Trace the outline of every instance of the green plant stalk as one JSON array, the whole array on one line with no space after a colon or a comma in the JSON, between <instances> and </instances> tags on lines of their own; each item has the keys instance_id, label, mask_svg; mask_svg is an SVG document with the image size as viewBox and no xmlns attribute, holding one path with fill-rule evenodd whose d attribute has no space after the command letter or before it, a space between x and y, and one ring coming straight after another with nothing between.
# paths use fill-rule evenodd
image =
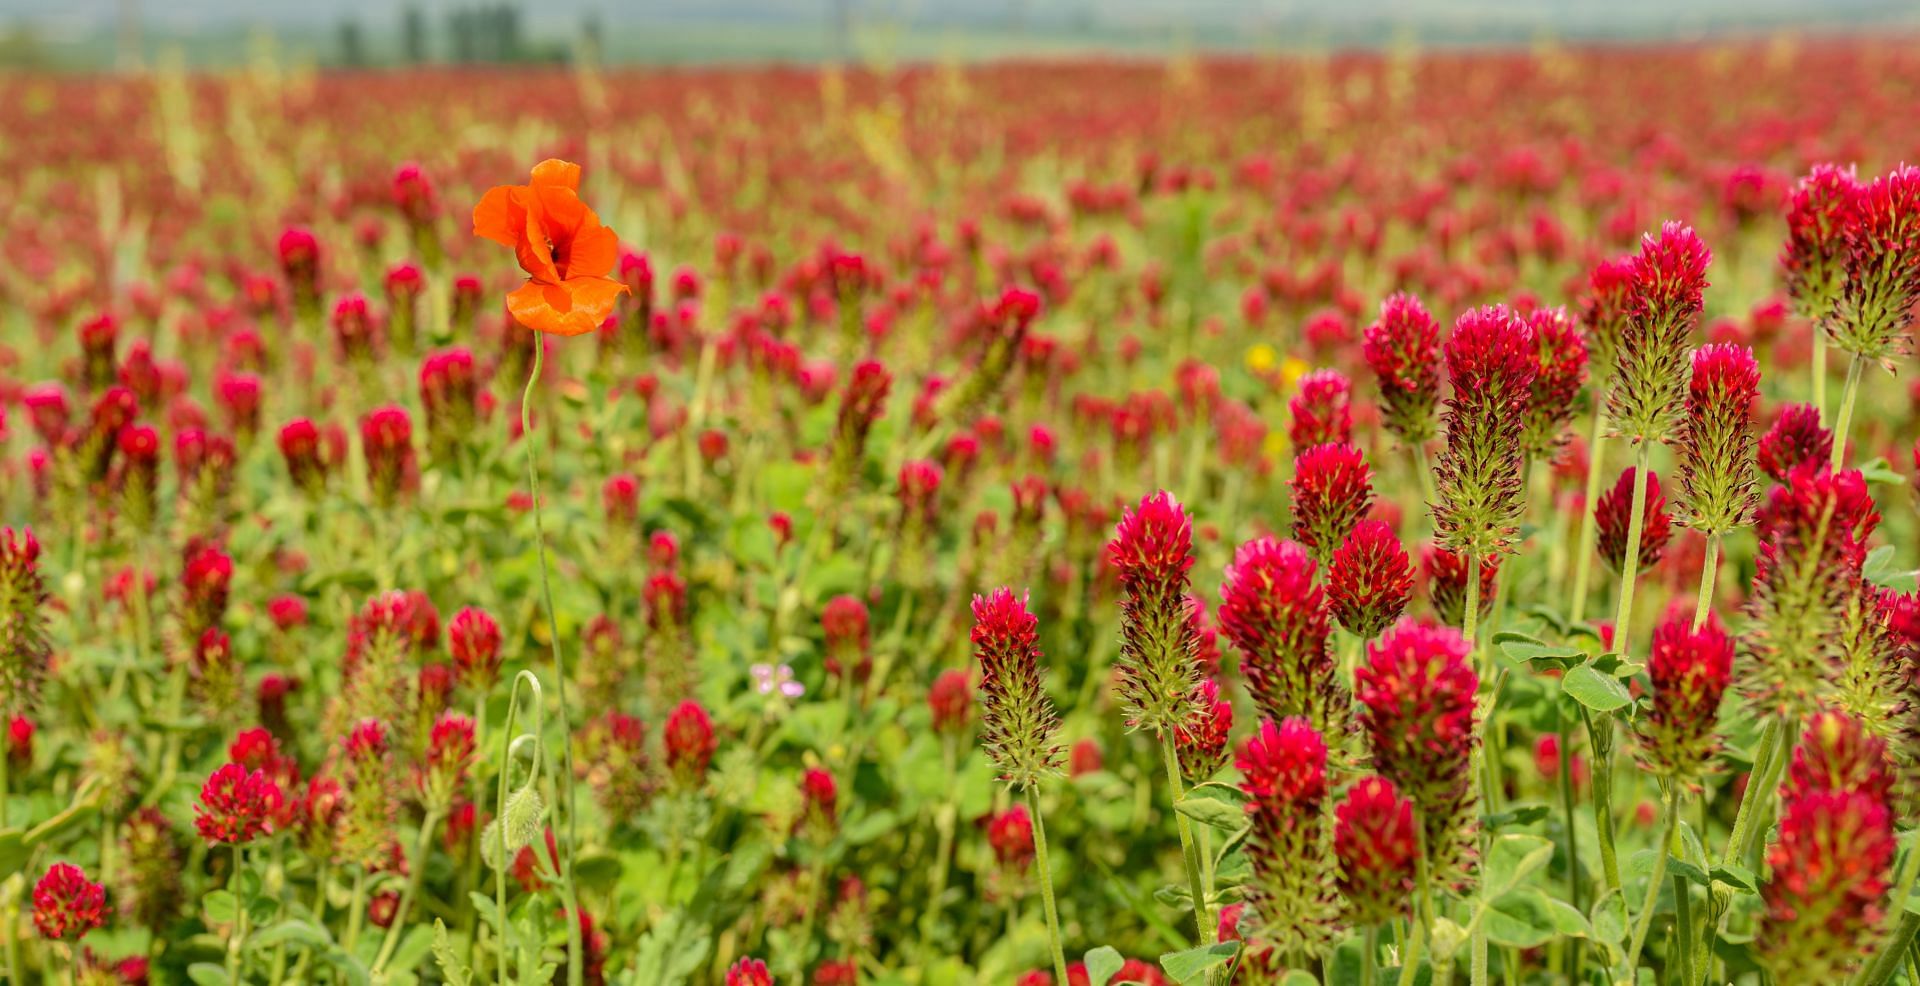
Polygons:
<instances>
[{"instance_id":1,"label":"green plant stalk","mask_svg":"<svg viewBox=\"0 0 1920 986\"><path fill-rule=\"evenodd\" d=\"M1920 929L1920 915L1907 911L1906 906L1920 872L1920 840L1908 850L1896 877L1890 902L1886 938L1873 960L1865 965L1852 981L1853 986L1880 986L1892 977Z\"/></svg>"},{"instance_id":2,"label":"green plant stalk","mask_svg":"<svg viewBox=\"0 0 1920 986\"><path fill-rule=\"evenodd\" d=\"M228 979L234 983L240 983L243 952L248 935L249 901L240 901L237 889L240 874L243 868L243 845L234 842L231 846L232 852L232 870L229 876L229 892L233 894L237 902L235 926L229 937L227 947L226 966Z\"/></svg>"},{"instance_id":3,"label":"green plant stalk","mask_svg":"<svg viewBox=\"0 0 1920 986\"><path fill-rule=\"evenodd\" d=\"M1679 873L1674 873L1669 878L1675 900L1676 914L1673 944L1681 982L1690 986L1697 981L1695 944L1697 938L1689 885L1687 879Z\"/></svg>"},{"instance_id":4,"label":"green plant stalk","mask_svg":"<svg viewBox=\"0 0 1920 986\"><path fill-rule=\"evenodd\" d=\"M542 710L542 693L537 677L532 672L523 670L516 674L511 687L508 711L505 721L503 754L496 781L496 818L499 822L500 855L499 864L495 869L495 915L499 922L495 930L499 938L497 953L498 986L508 986L510 981L508 956L513 942L512 926L507 917L506 872L510 864L507 855L506 833L503 820L511 765L513 758L514 733L519 705L520 684L523 679L528 682L534 695L535 753L527 784L537 784L543 757L540 748L544 726Z\"/></svg>"},{"instance_id":5,"label":"green plant stalk","mask_svg":"<svg viewBox=\"0 0 1920 986\"><path fill-rule=\"evenodd\" d=\"M1847 442L1860 382L1864 361L1859 355L1853 355L1849 362L1837 418L1834 424L1830 468L1837 473L1844 462Z\"/></svg>"},{"instance_id":6,"label":"green plant stalk","mask_svg":"<svg viewBox=\"0 0 1920 986\"><path fill-rule=\"evenodd\" d=\"M358 940L366 907L367 871L365 866L357 866L348 911L348 924L342 940L343 947L351 954Z\"/></svg>"},{"instance_id":7,"label":"green plant stalk","mask_svg":"<svg viewBox=\"0 0 1920 986\"><path fill-rule=\"evenodd\" d=\"M1594 761L1591 770L1591 783L1602 868L1603 884L1605 890L1620 890L1621 886L1614 835L1613 815L1611 805L1612 783L1611 758L1611 737L1602 738L1602 730L1612 730L1612 719L1605 715L1595 718L1582 706L1582 716L1587 728Z\"/></svg>"},{"instance_id":8,"label":"green plant stalk","mask_svg":"<svg viewBox=\"0 0 1920 986\"><path fill-rule=\"evenodd\" d=\"M430 849L430 839L439 820L438 812L428 810L424 816L417 834L410 875L389 928L371 970L372 974L379 974L391 958L398 945L422 881L427 856Z\"/></svg>"},{"instance_id":9,"label":"green plant stalk","mask_svg":"<svg viewBox=\"0 0 1920 986\"><path fill-rule=\"evenodd\" d=\"M1817 325L1812 333L1813 343L1810 362L1812 401L1818 415L1824 420L1825 409L1824 404L1828 361L1827 354L1827 333Z\"/></svg>"},{"instance_id":10,"label":"green plant stalk","mask_svg":"<svg viewBox=\"0 0 1920 986\"><path fill-rule=\"evenodd\" d=\"M536 331L533 335L534 358L521 403L522 441L526 443L526 466L535 527L542 595L554 660L561 736L570 738L561 743L562 760L559 783L565 820L567 855L559 867L559 881L567 928L568 955L576 958L584 954L578 903L571 858L578 850L574 771L571 759L571 730L567 688L569 674L552 596L550 571L537 464L536 446L531 427L531 400L543 368L544 336ZM584 962L570 961L567 967L568 986L583 986Z\"/></svg>"},{"instance_id":11,"label":"green plant stalk","mask_svg":"<svg viewBox=\"0 0 1920 986\"><path fill-rule=\"evenodd\" d=\"M1626 965L1629 970L1635 969L1649 930L1667 868L1673 841L1677 833L1679 820L1678 799L1678 784L1670 782L1662 806L1662 825L1656 848L1656 855L1641 908L1635 919L1626 958Z\"/></svg>"},{"instance_id":12,"label":"green plant stalk","mask_svg":"<svg viewBox=\"0 0 1920 986\"><path fill-rule=\"evenodd\" d=\"M1434 913L1423 813L1416 804L1413 813L1413 828L1416 839L1416 886L1418 917L1408 946L1402 958L1402 969L1398 986L1412 986L1424 944L1431 939Z\"/></svg>"},{"instance_id":13,"label":"green plant stalk","mask_svg":"<svg viewBox=\"0 0 1920 986\"><path fill-rule=\"evenodd\" d=\"M1067 983L1066 965L1050 865L1044 824L1039 802L1037 787L1029 787L1026 792L1033 821L1036 861L1045 915L1048 925L1056 982Z\"/></svg>"},{"instance_id":14,"label":"green plant stalk","mask_svg":"<svg viewBox=\"0 0 1920 986\"><path fill-rule=\"evenodd\" d=\"M1580 624L1585 616L1593 559L1597 542L1597 523L1594 507L1599 495L1602 469L1604 440L1604 403L1596 382L1588 445L1588 463L1579 536L1577 560L1569 605L1569 623Z\"/></svg>"},{"instance_id":15,"label":"green plant stalk","mask_svg":"<svg viewBox=\"0 0 1920 986\"><path fill-rule=\"evenodd\" d=\"M1715 591L1715 585L1721 545L1721 533L1708 533L1695 612L1692 623L1692 629L1697 632L1706 621L1711 612L1711 606Z\"/></svg>"},{"instance_id":16,"label":"green plant stalk","mask_svg":"<svg viewBox=\"0 0 1920 986\"><path fill-rule=\"evenodd\" d=\"M1212 944L1212 931L1198 857L1189 819L1176 809L1184 795L1173 737L1163 734L1159 738L1170 791L1170 804L1176 820L1195 916L1198 945L1203 946Z\"/></svg>"},{"instance_id":17,"label":"green plant stalk","mask_svg":"<svg viewBox=\"0 0 1920 986\"><path fill-rule=\"evenodd\" d=\"M1912 962L1912 948L1916 935L1920 935L1920 914L1906 913L1902 917L1891 939L1885 943L1882 949L1853 981L1861 986L1886 986L1899 971L1903 963ZM1920 983L1914 972L1909 970L1909 982Z\"/></svg>"},{"instance_id":18,"label":"green plant stalk","mask_svg":"<svg viewBox=\"0 0 1920 986\"><path fill-rule=\"evenodd\" d=\"M942 755L946 795L936 814L937 849L927 909L921 917L920 937L923 953L927 948L943 906L943 899L948 879L957 813L957 807L955 794L958 757L955 738L950 734L942 736Z\"/></svg>"},{"instance_id":19,"label":"green plant stalk","mask_svg":"<svg viewBox=\"0 0 1920 986\"><path fill-rule=\"evenodd\" d=\"M1424 442L1412 443L1415 471L1423 499L1420 514L1424 515L1430 512L1433 504L1438 501L1438 496L1434 483L1430 458Z\"/></svg>"},{"instance_id":20,"label":"green plant stalk","mask_svg":"<svg viewBox=\"0 0 1920 986\"><path fill-rule=\"evenodd\" d=\"M1559 726L1560 755L1558 766L1558 784L1563 813L1568 861L1568 880L1573 906L1582 913L1586 913L1583 901L1583 871L1580 861L1575 824L1576 798L1571 767L1572 759L1572 732L1563 726ZM1582 951L1578 946L1568 949L1568 982L1578 982ZM1559 709L1556 703L1556 724L1559 724Z\"/></svg>"},{"instance_id":21,"label":"green plant stalk","mask_svg":"<svg viewBox=\"0 0 1920 986\"><path fill-rule=\"evenodd\" d=\"M1379 946L1379 926L1369 926L1364 933L1362 952L1361 983L1365 986L1374 986L1377 978L1376 965Z\"/></svg>"},{"instance_id":22,"label":"green plant stalk","mask_svg":"<svg viewBox=\"0 0 1920 986\"><path fill-rule=\"evenodd\" d=\"M1756 828L1755 813L1760 802L1767 800L1766 786L1775 769L1776 762L1782 759L1781 741L1784 736L1784 724L1778 716L1767 718L1757 745L1748 785L1743 793L1722 859L1722 865L1733 865L1745 857L1751 848L1752 831Z\"/></svg>"},{"instance_id":23,"label":"green plant stalk","mask_svg":"<svg viewBox=\"0 0 1920 986\"><path fill-rule=\"evenodd\" d=\"M1470 660L1478 671L1479 655L1477 640L1482 560L1476 552L1469 556L1465 604L1462 617L1462 634L1469 646ZM1494 762L1495 753L1490 748L1494 731L1492 720L1493 705L1497 700L1497 687L1491 691L1487 708L1481 718L1482 742L1477 753L1481 761L1480 782L1483 786L1482 800L1489 810L1497 810L1498 793ZM1488 936L1484 921L1475 921L1471 932L1470 979L1472 986L1486 986L1489 962Z\"/></svg>"},{"instance_id":24,"label":"green plant stalk","mask_svg":"<svg viewBox=\"0 0 1920 986\"><path fill-rule=\"evenodd\" d=\"M1624 657L1630 652L1634 598L1640 566L1639 559L1645 515L1651 443L1643 439L1636 450L1635 469L1627 542L1620 564L1620 574L1614 630L1614 650Z\"/></svg>"}]
</instances>

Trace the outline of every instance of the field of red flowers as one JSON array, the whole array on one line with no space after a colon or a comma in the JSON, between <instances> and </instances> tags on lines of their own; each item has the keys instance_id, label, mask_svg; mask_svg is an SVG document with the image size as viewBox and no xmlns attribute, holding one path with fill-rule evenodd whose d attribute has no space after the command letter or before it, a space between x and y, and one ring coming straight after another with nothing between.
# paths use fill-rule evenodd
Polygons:
<instances>
[{"instance_id":1,"label":"field of red flowers","mask_svg":"<svg viewBox=\"0 0 1920 986\"><path fill-rule=\"evenodd\" d=\"M1489 984L1919 984L1920 596L1915 590L1920 398L1907 366L1920 281L1920 58L1912 46L1870 41L857 70L301 74L265 64L229 77L0 77L0 706L0 965L12 982L352 984Z\"/></svg>"}]
</instances>

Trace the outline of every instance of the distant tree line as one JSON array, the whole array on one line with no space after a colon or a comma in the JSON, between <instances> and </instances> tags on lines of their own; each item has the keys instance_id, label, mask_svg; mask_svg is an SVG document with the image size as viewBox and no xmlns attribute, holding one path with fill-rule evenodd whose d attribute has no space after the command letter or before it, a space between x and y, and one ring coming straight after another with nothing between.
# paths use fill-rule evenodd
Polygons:
<instances>
[{"instance_id":1,"label":"distant tree line","mask_svg":"<svg viewBox=\"0 0 1920 986\"><path fill-rule=\"evenodd\" d=\"M551 63L567 61L571 53L565 44L529 40L523 31L523 13L519 4L505 1L460 5L447 11L437 31L420 5L409 4L401 8L397 48L389 60L406 66L442 61L458 64ZM336 56L339 65L360 68L383 60L371 53L363 25L356 17L339 23ZM589 24L596 18L589 13Z\"/></svg>"}]
</instances>

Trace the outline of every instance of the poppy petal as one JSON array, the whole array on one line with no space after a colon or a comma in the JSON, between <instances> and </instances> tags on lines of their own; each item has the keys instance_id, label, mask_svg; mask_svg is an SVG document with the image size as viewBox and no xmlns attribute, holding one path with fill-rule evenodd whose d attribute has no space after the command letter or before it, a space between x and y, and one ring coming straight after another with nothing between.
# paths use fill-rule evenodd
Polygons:
<instances>
[{"instance_id":1,"label":"poppy petal","mask_svg":"<svg viewBox=\"0 0 1920 986\"><path fill-rule=\"evenodd\" d=\"M514 192L525 190L525 186L503 186L488 190L473 210L473 233L510 247L518 247L526 225L525 209Z\"/></svg>"},{"instance_id":2,"label":"poppy petal","mask_svg":"<svg viewBox=\"0 0 1920 986\"><path fill-rule=\"evenodd\" d=\"M558 159L547 159L534 167L532 174L532 185L536 187L543 186L559 185L571 190L577 190L580 181L581 167L577 164Z\"/></svg>"},{"instance_id":3,"label":"poppy petal","mask_svg":"<svg viewBox=\"0 0 1920 986\"><path fill-rule=\"evenodd\" d=\"M567 270L562 273L567 281L588 277L603 277L611 272L618 260L619 240L614 231L598 222L589 210L585 221L573 236L567 258Z\"/></svg>"}]
</instances>

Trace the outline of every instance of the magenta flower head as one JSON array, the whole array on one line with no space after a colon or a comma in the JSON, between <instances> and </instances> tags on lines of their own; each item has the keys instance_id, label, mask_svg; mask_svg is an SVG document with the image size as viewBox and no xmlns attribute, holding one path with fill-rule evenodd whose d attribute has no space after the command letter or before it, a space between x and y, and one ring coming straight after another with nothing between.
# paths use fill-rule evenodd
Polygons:
<instances>
[{"instance_id":1,"label":"magenta flower head","mask_svg":"<svg viewBox=\"0 0 1920 986\"><path fill-rule=\"evenodd\" d=\"M855 596L843 594L830 599L823 609L820 619L825 643L824 667L830 676L838 678L848 675L864 681L873 664L869 651L869 612L865 603Z\"/></svg>"},{"instance_id":2,"label":"magenta flower head","mask_svg":"<svg viewBox=\"0 0 1920 986\"><path fill-rule=\"evenodd\" d=\"M1682 515L1686 525L1708 536L1722 535L1746 523L1757 499L1754 469L1757 445L1752 428L1752 409L1758 397L1759 367L1750 348L1719 342L1698 348L1692 356L1692 371L1678 445L1680 464Z\"/></svg>"},{"instance_id":3,"label":"magenta flower head","mask_svg":"<svg viewBox=\"0 0 1920 986\"><path fill-rule=\"evenodd\" d=\"M1137 508L1125 511L1107 548L1107 560L1117 574L1121 593L1122 633L1118 669L1121 696L1129 724L1165 737L1189 720L1198 673L1186 599L1193 560L1191 520L1172 495L1162 490L1143 498Z\"/></svg>"},{"instance_id":4,"label":"magenta flower head","mask_svg":"<svg viewBox=\"0 0 1920 986\"><path fill-rule=\"evenodd\" d=\"M1588 375L1588 350L1584 335L1564 308L1538 308L1524 318L1534 338L1539 369L1532 383L1524 433L1525 452L1530 459L1548 461L1566 440L1566 428L1574 413L1577 399Z\"/></svg>"},{"instance_id":5,"label":"magenta flower head","mask_svg":"<svg viewBox=\"0 0 1920 986\"><path fill-rule=\"evenodd\" d=\"M1860 359L1873 360L1892 372L1897 360L1911 351L1910 331L1916 306L1920 304L1920 167L1902 166L1868 184L1860 193L1844 234L1844 277L1835 308L1824 326L1840 347Z\"/></svg>"},{"instance_id":6,"label":"magenta flower head","mask_svg":"<svg viewBox=\"0 0 1920 986\"><path fill-rule=\"evenodd\" d=\"M1596 506L1597 546L1600 556L1616 572L1625 564L1626 546L1631 534L1632 498L1637 469L1630 467L1623 471L1613 487L1599 498ZM1645 492L1644 511L1636 570L1643 572L1659 562L1665 551L1671 532L1671 523L1658 475L1649 471Z\"/></svg>"},{"instance_id":7,"label":"magenta flower head","mask_svg":"<svg viewBox=\"0 0 1920 986\"><path fill-rule=\"evenodd\" d=\"M203 786L196 809L196 829L209 845L227 844L244 845L272 832L273 821L283 806L284 793L265 770L248 771L244 764L228 763L215 771Z\"/></svg>"},{"instance_id":8,"label":"magenta flower head","mask_svg":"<svg viewBox=\"0 0 1920 986\"><path fill-rule=\"evenodd\" d=\"M1845 982L1877 942L1883 922L1882 904L1895 851L1893 819L1886 799L1891 785L1885 745L1854 718L1828 711L1810 718L1783 789L1779 838L1767 853L1771 878L1761 892L1766 909L1755 942L1763 963L1784 981Z\"/></svg>"},{"instance_id":9,"label":"magenta flower head","mask_svg":"<svg viewBox=\"0 0 1920 986\"><path fill-rule=\"evenodd\" d=\"M1266 719L1240 749L1236 760L1250 824L1246 850L1253 874L1246 887L1248 910L1240 920L1241 933L1283 954L1323 955L1335 942L1339 907L1334 885L1335 867L1325 811L1328 747L1323 737L1304 718L1292 717L1278 724Z\"/></svg>"},{"instance_id":10,"label":"magenta flower head","mask_svg":"<svg viewBox=\"0 0 1920 986\"><path fill-rule=\"evenodd\" d=\"M1797 313L1820 326L1832 317L1846 274L1846 236L1863 193L1852 168L1821 163L1795 184L1790 193L1787 214L1788 236L1779 260L1788 292Z\"/></svg>"},{"instance_id":11,"label":"magenta flower head","mask_svg":"<svg viewBox=\"0 0 1920 986\"><path fill-rule=\"evenodd\" d=\"M1334 849L1339 865L1339 888L1347 906L1347 919L1356 926L1373 927L1410 915L1414 897L1418 848L1413 819L1412 802L1401 796L1391 782L1379 776L1367 776L1351 786L1335 811Z\"/></svg>"},{"instance_id":12,"label":"magenta flower head","mask_svg":"<svg viewBox=\"0 0 1920 986\"><path fill-rule=\"evenodd\" d=\"M1467 557L1435 545L1428 545L1423 549L1421 563L1429 603L1436 618L1448 626L1462 626L1466 607L1467 583L1471 575ZM1484 619L1491 613L1497 585L1501 556L1490 555L1482 559L1479 569L1477 619Z\"/></svg>"},{"instance_id":13,"label":"magenta flower head","mask_svg":"<svg viewBox=\"0 0 1920 986\"><path fill-rule=\"evenodd\" d=\"M484 610L474 607L466 607L457 612L448 625L447 636L449 653L464 683L478 691L486 691L496 682L501 661L502 633L496 620Z\"/></svg>"},{"instance_id":14,"label":"magenta flower head","mask_svg":"<svg viewBox=\"0 0 1920 986\"><path fill-rule=\"evenodd\" d=\"M1436 433L1436 412L1439 398L1440 332L1438 324L1415 296L1398 292L1381 302L1379 318L1364 333L1363 355L1375 375L1380 390L1383 425L1403 443L1416 446L1432 439Z\"/></svg>"},{"instance_id":15,"label":"magenta flower head","mask_svg":"<svg viewBox=\"0 0 1920 986\"><path fill-rule=\"evenodd\" d=\"M1687 369L1688 343L1701 316L1711 254L1691 227L1668 221L1657 235L1646 235L1634 263L1631 285L1632 305L1616 355L1615 373L1607 410L1616 432L1636 443L1666 440L1676 429L1688 383Z\"/></svg>"},{"instance_id":16,"label":"magenta flower head","mask_svg":"<svg viewBox=\"0 0 1920 986\"><path fill-rule=\"evenodd\" d=\"M932 727L937 734L944 736L960 735L970 724L973 708L973 687L967 671L959 669L948 669L941 672L929 688L927 699Z\"/></svg>"},{"instance_id":17,"label":"magenta flower head","mask_svg":"<svg viewBox=\"0 0 1920 986\"><path fill-rule=\"evenodd\" d=\"M88 879L80 867L64 862L53 863L32 889L33 921L42 938L55 941L79 941L88 931L103 927L106 919L106 895L104 886Z\"/></svg>"},{"instance_id":18,"label":"magenta flower head","mask_svg":"<svg viewBox=\"0 0 1920 986\"><path fill-rule=\"evenodd\" d=\"M1443 415L1447 438L1435 470L1438 502L1433 505L1434 526L1444 546L1475 558L1505 552L1518 534L1517 524L1522 505L1521 478L1522 441L1538 363L1533 333L1526 323L1500 305L1471 310L1459 319L1444 351L1452 390Z\"/></svg>"},{"instance_id":19,"label":"magenta flower head","mask_svg":"<svg viewBox=\"0 0 1920 986\"><path fill-rule=\"evenodd\" d=\"M1821 423L1819 410L1811 404L1791 404L1783 407L1771 427L1757 442L1756 456L1759 469L1777 482L1785 483L1791 470L1802 463L1824 464L1828 463L1834 439L1832 434Z\"/></svg>"},{"instance_id":20,"label":"magenta flower head","mask_svg":"<svg viewBox=\"0 0 1920 986\"><path fill-rule=\"evenodd\" d=\"M1175 731L1176 748L1182 770L1189 780L1196 783L1207 781L1224 766L1228 756L1228 742L1233 723L1232 700L1222 697L1218 682L1208 678L1198 685L1193 718Z\"/></svg>"},{"instance_id":21,"label":"magenta flower head","mask_svg":"<svg viewBox=\"0 0 1920 986\"><path fill-rule=\"evenodd\" d=\"M1355 671L1356 697L1360 704L1360 723L1368 739L1375 770L1402 791L1419 809L1434 876L1450 884L1463 878L1472 853L1475 798L1471 768L1474 748L1479 741L1475 728L1477 677L1471 665L1469 643L1454 629L1404 620L1367 648L1367 661Z\"/></svg>"},{"instance_id":22,"label":"magenta flower head","mask_svg":"<svg viewBox=\"0 0 1920 986\"><path fill-rule=\"evenodd\" d=\"M1626 332L1627 322L1633 310L1633 286L1634 256L1628 255L1599 262L1589 273L1588 286L1581 305L1581 320L1585 330L1591 363L1596 373L1611 373L1615 365L1619 345Z\"/></svg>"},{"instance_id":23,"label":"magenta flower head","mask_svg":"<svg viewBox=\"0 0 1920 986\"><path fill-rule=\"evenodd\" d=\"M869 432L884 410L892 383L892 375L880 361L866 360L854 367L843 392L837 418L832 454L831 482L839 489L851 482L861 468Z\"/></svg>"},{"instance_id":24,"label":"magenta flower head","mask_svg":"<svg viewBox=\"0 0 1920 986\"><path fill-rule=\"evenodd\" d=\"M1226 570L1217 615L1221 629L1242 654L1241 668L1254 703L1263 718L1279 720L1301 715L1331 734L1341 731L1346 721L1347 700L1337 662L1328 645L1328 609L1322 589L1316 583L1317 565L1299 544L1263 537L1242 544Z\"/></svg>"},{"instance_id":25,"label":"magenta flower head","mask_svg":"<svg viewBox=\"0 0 1920 986\"><path fill-rule=\"evenodd\" d=\"M362 443L371 487L377 502L384 507L417 490L419 481L418 463L412 440L413 431L411 418L406 409L396 404L372 411L361 422Z\"/></svg>"},{"instance_id":26,"label":"magenta flower head","mask_svg":"<svg viewBox=\"0 0 1920 986\"><path fill-rule=\"evenodd\" d=\"M1733 641L1715 617L1694 631L1686 618L1669 619L1655 629L1647 665L1652 706L1642 728L1642 756L1647 768L1674 782L1697 785L1720 747L1715 731L1722 699L1729 683L1734 652Z\"/></svg>"},{"instance_id":27,"label":"magenta flower head","mask_svg":"<svg viewBox=\"0 0 1920 986\"><path fill-rule=\"evenodd\" d=\"M1413 572L1410 557L1387 523L1376 520L1361 520L1333 554L1329 567L1326 593L1331 612L1344 628L1363 640L1370 640L1402 615L1410 598Z\"/></svg>"},{"instance_id":28,"label":"magenta flower head","mask_svg":"<svg viewBox=\"0 0 1920 986\"><path fill-rule=\"evenodd\" d=\"M475 753L475 723L473 719L458 713L443 713L430 729L426 755L417 779L423 803L443 815L450 809L456 797L463 790Z\"/></svg>"},{"instance_id":29,"label":"magenta flower head","mask_svg":"<svg viewBox=\"0 0 1920 986\"><path fill-rule=\"evenodd\" d=\"M1760 544L1747 611L1749 620L1740 645L1749 658L1741 662L1741 691L1759 710L1805 717L1829 703L1835 689L1835 670L1845 666L1846 623L1863 590L1860 575L1868 540L1880 520L1861 473L1854 469L1835 474L1822 464L1804 463L1793 468L1786 484L1773 489L1755 517Z\"/></svg>"},{"instance_id":30,"label":"magenta flower head","mask_svg":"<svg viewBox=\"0 0 1920 986\"><path fill-rule=\"evenodd\" d=\"M1297 391L1288 404L1290 418L1289 437L1294 448L1305 448L1321 444L1350 442L1352 437L1351 385L1348 379L1336 369L1323 369L1310 372L1300 378Z\"/></svg>"},{"instance_id":31,"label":"magenta flower head","mask_svg":"<svg viewBox=\"0 0 1920 986\"><path fill-rule=\"evenodd\" d=\"M774 986L773 977L765 961L750 957L743 957L733 964L726 973L725 986Z\"/></svg>"},{"instance_id":32,"label":"magenta flower head","mask_svg":"<svg viewBox=\"0 0 1920 986\"><path fill-rule=\"evenodd\" d=\"M982 674L982 745L1001 772L1001 779L1020 789L1027 789L1060 770L1062 749L1056 742L1058 718L1045 688L1037 637L1038 621L1029 611L1024 597L1016 597L1011 589L999 588L984 597L976 596L971 604L975 621L970 640Z\"/></svg>"},{"instance_id":33,"label":"magenta flower head","mask_svg":"<svg viewBox=\"0 0 1920 986\"><path fill-rule=\"evenodd\" d=\"M1290 483L1293 501L1293 539L1308 549L1320 563L1325 564L1359 519L1366 515L1374 498L1370 471L1360 450L1350 443L1316 445L1302 451L1295 457L1295 473Z\"/></svg>"},{"instance_id":34,"label":"magenta flower head","mask_svg":"<svg viewBox=\"0 0 1920 986\"><path fill-rule=\"evenodd\" d=\"M705 709L693 700L686 700L674 709L667 719L663 732L666 764L670 775L679 786L687 790L697 790L704 782L709 765L717 747L712 722Z\"/></svg>"},{"instance_id":35,"label":"magenta flower head","mask_svg":"<svg viewBox=\"0 0 1920 986\"><path fill-rule=\"evenodd\" d=\"M8 719L33 712L52 655L44 610L49 597L38 564L41 549L31 530L0 527L0 714Z\"/></svg>"}]
</instances>

